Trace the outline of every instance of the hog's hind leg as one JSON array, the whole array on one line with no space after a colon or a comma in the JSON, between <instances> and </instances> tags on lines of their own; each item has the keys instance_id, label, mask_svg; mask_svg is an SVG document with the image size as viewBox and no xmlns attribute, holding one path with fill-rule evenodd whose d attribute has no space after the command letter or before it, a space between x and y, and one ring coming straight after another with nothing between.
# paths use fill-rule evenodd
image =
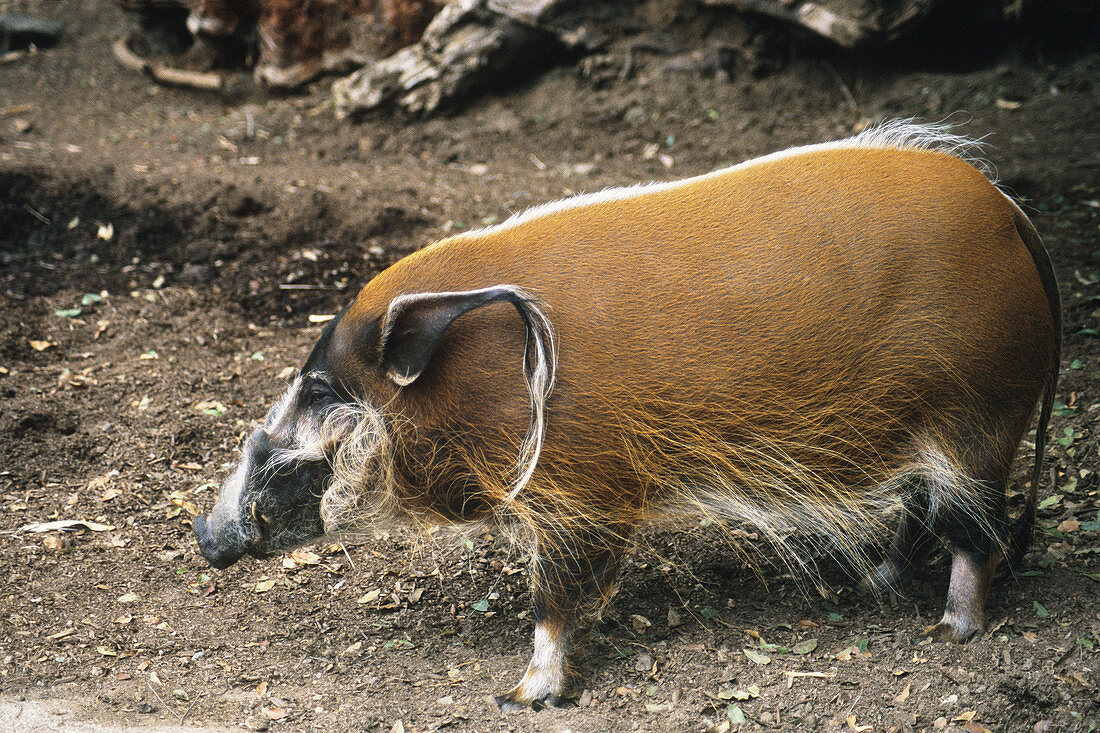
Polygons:
<instances>
[{"instance_id":1,"label":"hog's hind leg","mask_svg":"<svg viewBox=\"0 0 1100 733\"><path fill-rule=\"evenodd\" d=\"M952 556L951 571L944 614L939 622L924 629L923 634L938 640L966 642L977 636L984 626L987 597L998 564L1003 556L1007 526L1004 489L1008 474L1007 462L988 457L985 469L970 473L971 479L961 474L950 491L942 494L936 522L942 527L951 548Z\"/></svg>"},{"instance_id":2,"label":"hog's hind leg","mask_svg":"<svg viewBox=\"0 0 1100 733\"><path fill-rule=\"evenodd\" d=\"M905 500L901 517L885 558L861 584L861 589L876 596L896 594L901 581L910 578L925 561L934 539L930 524L928 491L923 481L918 479L913 481L913 488Z\"/></svg>"}]
</instances>

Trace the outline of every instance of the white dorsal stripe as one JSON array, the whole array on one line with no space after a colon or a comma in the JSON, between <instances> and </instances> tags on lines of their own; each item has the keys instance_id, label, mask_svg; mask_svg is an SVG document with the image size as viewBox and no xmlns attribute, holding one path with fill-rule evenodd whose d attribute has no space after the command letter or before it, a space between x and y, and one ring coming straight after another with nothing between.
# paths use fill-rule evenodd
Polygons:
<instances>
[{"instance_id":1,"label":"white dorsal stripe","mask_svg":"<svg viewBox=\"0 0 1100 733\"><path fill-rule=\"evenodd\" d=\"M942 123L918 123L911 119L884 122L870 127L851 138L785 149L708 173L683 179L615 187L540 204L510 217L502 223L457 235L458 239L491 235L555 213L612 201L622 200L688 185L701 180L723 176L733 171L746 169L784 159L826 150L865 148L933 151L965 160L995 182L997 177L991 165L977 156L982 147L982 142L951 133L950 125Z\"/></svg>"}]
</instances>

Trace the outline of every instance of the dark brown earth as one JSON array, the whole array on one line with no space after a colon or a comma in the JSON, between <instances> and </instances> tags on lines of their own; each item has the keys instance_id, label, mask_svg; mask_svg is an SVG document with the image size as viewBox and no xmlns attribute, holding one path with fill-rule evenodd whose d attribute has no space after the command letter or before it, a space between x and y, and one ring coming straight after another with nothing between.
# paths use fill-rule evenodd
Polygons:
<instances>
[{"instance_id":1,"label":"dark brown earth","mask_svg":"<svg viewBox=\"0 0 1100 733\"><path fill-rule=\"evenodd\" d=\"M380 116L356 122L334 120L326 81L295 95L271 98L248 88L224 97L159 87L116 67L107 50L123 21L107 0L0 2L0 12L34 12L63 21L68 35L61 45L0 66L0 578L0 728L18 730L119 730L137 726L321 730L718 730L743 713L742 729L1091 731L1100 726L1100 107L1096 14L1026 15L1022 21L931 35L898 53L853 60L750 23L722 22L684 2L677 18L644 9L668 32L615 42L600 64L566 63L529 82L492 92L449 117L424 121ZM572 708L501 714L488 699L515 681L530 649L524 560L496 533L416 538L401 531L214 571L198 555L189 522L209 507L250 423L262 416L320 331L308 316L330 314L379 269L434 239L573 192L694 174L784 147L839 138L879 118L911 116L965 122L964 133L982 138L1005 186L1021 198L1052 252L1065 303L1065 352L1037 537L1022 569L994 589L988 632L966 646L914 642L923 625L938 618L947 578L943 554L896 604L859 598L839 570L825 571L834 591L825 599L758 557L759 573L701 532L652 531L625 570L620 593L580 657ZM719 40L738 50L732 56L678 53L676 47ZM76 531L31 532L27 525L75 519L96 524ZM634 43L632 74L616 76Z\"/></svg>"}]
</instances>

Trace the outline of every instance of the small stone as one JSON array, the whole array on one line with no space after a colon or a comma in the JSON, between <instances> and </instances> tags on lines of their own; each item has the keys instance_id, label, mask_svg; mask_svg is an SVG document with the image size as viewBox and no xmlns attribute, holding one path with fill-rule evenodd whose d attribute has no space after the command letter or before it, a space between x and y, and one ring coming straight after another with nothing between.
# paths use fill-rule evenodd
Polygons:
<instances>
[{"instance_id":1,"label":"small stone","mask_svg":"<svg viewBox=\"0 0 1100 733\"><path fill-rule=\"evenodd\" d=\"M680 614L673 608L669 608L667 616L667 625L671 628L675 628L680 626L682 622Z\"/></svg>"},{"instance_id":2,"label":"small stone","mask_svg":"<svg viewBox=\"0 0 1100 733\"><path fill-rule=\"evenodd\" d=\"M214 273L211 267L203 264L191 263L187 263L179 274L180 282L191 284L201 284L206 282L213 277Z\"/></svg>"},{"instance_id":3,"label":"small stone","mask_svg":"<svg viewBox=\"0 0 1100 733\"><path fill-rule=\"evenodd\" d=\"M240 726L246 730L255 731L266 731L269 726L269 721L262 716L256 715L249 715Z\"/></svg>"},{"instance_id":4,"label":"small stone","mask_svg":"<svg viewBox=\"0 0 1100 733\"><path fill-rule=\"evenodd\" d=\"M143 714L152 714L157 712L159 708L155 705L147 702L139 702L136 706L137 712Z\"/></svg>"},{"instance_id":5,"label":"small stone","mask_svg":"<svg viewBox=\"0 0 1100 733\"><path fill-rule=\"evenodd\" d=\"M644 654L637 656L634 667L637 672L648 673L653 669L653 661L651 656Z\"/></svg>"},{"instance_id":6,"label":"small stone","mask_svg":"<svg viewBox=\"0 0 1100 733\"><path fill-rule=\"evenodd\" d=\"M585 689L581 694L578 700L578 705L581 707L589 707L592 703L593 699L593 695L591 690Z\"/></svg>"},{"instance_id":7,"label":"small stone","mask_svg":"<svg viewBox=\"0 0 1100 733\"><path fill-rule=\"evenodd\" d=\"M639 105L634 105L627 109L623 116L623 121L627 124L634 126L642 124L646 118L646 112L645 108Z\"/></svg>"}]
</instances>

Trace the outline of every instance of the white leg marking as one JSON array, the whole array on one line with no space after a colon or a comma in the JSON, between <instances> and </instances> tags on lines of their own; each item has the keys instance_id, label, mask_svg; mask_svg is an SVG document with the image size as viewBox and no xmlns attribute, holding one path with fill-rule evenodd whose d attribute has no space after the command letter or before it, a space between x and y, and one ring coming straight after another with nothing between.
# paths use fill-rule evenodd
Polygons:
<instances>
[{"instance_id":1,"label":"white leg marking","mask_svg":"<svg viewBox=\"0 0 1100 733\"><path fill-rule=\"evenodd\" d=\"M563 634L560 626L540 622L536 627L534 637L534 651L527 669L522 679L508 695L511 702L528 705L536 701L556 704L563 690L565 681L565 654Z\"/></svg>"}]
</instances>

